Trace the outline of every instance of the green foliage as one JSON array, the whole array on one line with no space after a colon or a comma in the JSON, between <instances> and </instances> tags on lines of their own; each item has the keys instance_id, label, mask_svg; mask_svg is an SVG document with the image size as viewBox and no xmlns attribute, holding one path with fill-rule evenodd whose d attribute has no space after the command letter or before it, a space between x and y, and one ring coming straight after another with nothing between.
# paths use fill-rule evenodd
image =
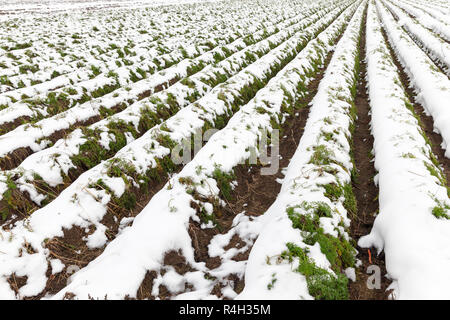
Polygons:
<instances>
[{"instance_id":1,"label":"green foliage","mask_svg":"<svg viewBox=\"0 0 450 320\"><path fill-rule=\"evenodd\" d=\"M118 199L117 198L116 202L119 206L128 210L131 210L135 208L136 206L136 196L134 192L125 191L122 196Z\"/></svg>"},{"instance_id":2,"label":"green foliage","mask_svg":"<svg viewBox=\"0 0 450 320\"><path fill-rule=\"evenodd\" d=\"M355 196L353 192L353 189L351 183L345 183L343 187L345 201L344 199L344 206L349 213L354 216L356 216L357 212L357 201Z\"/></svg>"},{"instance_id":3,"label":"green foliage","mask_svg":"<svg viewBox=\"0 0 450 320\"><path fill-rule=\"evenodd\" d=\"M334 154L334 152L326 147L325 145L319 145L315 147L314 148L314 152L309 162L310 163L320 166L321 165L328 165L333 162L331 158Z\"/></svg>"},{"instance_id":4,"label":"green foliage","mask_svg":"<svg viewBox=\"0 0 450 320\"><path fill-rule=\"evenodd\" d=\"M317 267L312 260L308 256L308 249L303 249L292 243L287 243L287 249L281 254L281 258L286 259L291 262L293 261L295 257L299 259L299 266L295 271L300 273L305 276L307 283L309 294L319 300L343 300L348 299L348 288L347 290L348 281L347 277L342 274L335 275L324 269Z\"/></svg>"},{"instance_id":5,"label":"green foliage","mask_svg":"<svg viewBox=\"0 0 450 320\"><path fill-rule=\"evenodd\" d=\"M442 202L435 198L436 199L434 199L437 205L432 209L432 214L437 218L439 218L450 219L449 210L450 210L450 206L446 203Z\"/></svg>"},{"instance_id":6,"label":"green foliage","mask_svg":"<svg viewBox=\"0 0 450 320\"><path fill-rule=\"evenodd\" d=\"M425 161L423 163L429 172L432 176L436 177L442 186L446 186L446 179L443 173L440 169L437 168L440 168L436 166Z\"/></svg>"},{"instance_id":7,"label":"green foliage","mask_svg":"<svg viewBox=\"0 0 450 320\"><path fill-rule=\"evenodd\" d=\"M299 206L293 207L289 207L287 210L288 216L291 220L294 228L313 233L320 227L320 223L319 219L322 217L332 217L331 212L331 208L324 202L304 202Z\"/></svg>"},{"instance_id":8,"label":"green foliage","mask_svg":"<svg viewBox=\"0 0 450 320\"><path fill-rule=\"evenodd\" d=\"M91 68L92 74L94 77L100 75L101 71L99 67L92 65L91 64Z\"/></svg>"},{"instance_id":9,"label":"green foliage","mask_svg":"<svg viewBox=\"0 0 450 320\"><path fill-rule=\"evenodd\" d=\"M12 213L10 209L14 209L17 207L14 203L13 191L17 189L17 185L16 184L8 174L6 182L7 186L7 190L3 193L3 201L4 201L9 205L0 211L1 217L4 220L6 220L8 216Z\"/></svg>"},{"instance_id":10,"label":"green foliage","mask_svg":"<svg viewBox=\"0 0 450 320\"><path fill-rule=\"evenodd\" d=\"M324 233L322 228L319 228L313 233L309 235L305 240L305 244L313 245L317 242L319 243L321 248L321 252L325 255L330 263L333 270L338 273L345 269L345 268L354 266L355 260L354 254L355 252L354 248L351 246L350 242L343 237L335 237Z\"/></svg>"},{"instance_id":11,"label":"green foliage","mask_svg":"<svg viewBox=\"0 0 450 320\"><path fill-rule=\"evenodd\" d=\"M232 190L232 186L231 183L235 178L234 173L226 173L221 170L217 167L213 172L213 178L216 180L217 184L222 196L227 200L231 200L232 198L231 194Z\"/></svg>"},{"instance_id":12,"label":"green foliage","mask_svg":"<svg viewBox=\"0 0 450 320\"><path fill-rule=\"evenodd\" d=\"M450 207L446 206L446 207L439 206L435 206L432 210L432 213L435 217L440 218L450 219L450 217L447 213L450 208Z\"/></svg>"},{"instance_id":13,"label":"green foliage","mask_svg":"<svg viewBox=\"0 0 450 320\"><path fill-rule=\"evenodd\" d=\"M28 48L32 46L32 43L31 42L27 42L25 43L17 43L12 47L8 49L11 50L17 50L24 49Z\"/></svg>"},{"instance_id":14,"label":"green foliage","mask_svg":"<svg viewBox=\"0 0 450 320\"><path fill-rule=\"evenodd\" d=\"M19 71L21 74L25 74L29 72L34 73L40 70L38 65L22 65L20 66L19 67Z\"/></svg>"},{"instance_id":15,"label":"green foliage","mask_svg":"<svg viewBox=\"0 0 450 320\"><path fill-rule=\"evenodd\" d=\"M324 232L320 222L320 218L332 218L331 208L325 202L303 202L301 205L288 208L287 213L292 222L294 228L301 230L305 244L312 246L316 243L319 243L321 251L330 263L332 270L339 275L330 277L328 273L324 273L317 268L307 257L303 249L293 246L284 254L285 257L291 255L299 257L301 262L298 271L307 276L311 277L308 283L310 293L316 297L325 298L336 296L345 297L339 288L344 284L346 288L346 277L340 275L345 268L354 266L355 262L355 250L347 239L340 233L339 229L335 229L340 236L336 237ZM327 291L328 289L322 287L323 284L329 282L333 290ZM332 187L333 192L344 193L343 191L338 191L336 187ZM310 275L318 275L321 277L312 277Z\"/></svg>"}]
</instances>

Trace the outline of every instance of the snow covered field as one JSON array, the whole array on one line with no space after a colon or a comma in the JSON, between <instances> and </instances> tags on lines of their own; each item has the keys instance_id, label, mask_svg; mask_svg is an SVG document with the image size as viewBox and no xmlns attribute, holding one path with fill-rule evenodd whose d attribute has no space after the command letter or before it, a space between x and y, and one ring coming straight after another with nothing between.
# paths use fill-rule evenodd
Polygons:
<instances>
[{"instance_id":1,"label":"snow covered field","mask_svg":"<svg viewBox=\"0 0 450 320\"><path fill-rule=\"evenodd\" d=\"M26 12L42 13L46 13L60 11L70 12L69 11L82 9L93 10L117 8L144 8L154 6L177 4L197 3L206 2L212 2L216 0L134 0L56 0L3 0L0 9L0 14L22 14Z\"/></svg>"},{"instance_id":2,"label":"snow covered field","mask_svg":"<svg viewBox=\"0 0 450 320\"><path fill-rule=\"evenodd\" d=\"M284 0L171 1L129 0L6 0L0 6L0 299L449 299L450 188L450 3L442 0Z\"/></svg>"}]
</instances>

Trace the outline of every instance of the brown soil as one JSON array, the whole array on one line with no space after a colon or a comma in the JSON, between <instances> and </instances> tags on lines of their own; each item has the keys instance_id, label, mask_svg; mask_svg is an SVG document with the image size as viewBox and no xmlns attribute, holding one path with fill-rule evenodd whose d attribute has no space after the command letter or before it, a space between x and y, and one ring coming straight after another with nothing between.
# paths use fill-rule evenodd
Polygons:
<instances>
[{"instance_id":1,"label":"brown soil","mask_svg":"<svg viewBox=\"0 0 450 320\"><path fill-rule=\"evenodd\" d=\"M355 123L355 130L353 134L353 150L355 163L358 174L356 181L352 181L353 191L357 201L357 215L353 217L350 230L351 237L356 241L362 236L369 234L372 228L375 217L378 212L378 189L373 181L376 171L370 157L373 146L374 139L370 131L370 124L371 118L369 114L370 109L369 100L366 88L367 85L366 78L367 65L364 59L366 55L365 45L366 39L366 22L367 14L364 15L363 25L361 39L359 46L360 54L360 70L355 100L355 104L357 112L357 119ZM386 272L384 254L376 255L376 250L370 250L370 258L368 249L357 247L358 253L358 258L362 261L362 265L356 270L356 282L349 281L349 287L350 299L355 300L383 300L387 299L389 294L386 290L390 283L386 277L382 276L380 289L369 289L367 285L367 281L370 274L365 273L370 265L376 265L380 267L383 276Z\"/></svg>"},{"instance_id":2,"label":"brown soil","mask_svg":"<svg viewBox=\"0 0 450 320\"><path fill-rule=\"evenodd\" d=\"M4 230L9 230L13 227L14 223L27 217L40 208L30 197L29 193L26 191L22 192L17 188L12 190L10 199L4 199L0 200L0 211L8 212L8 215L4 217L0 215L0 227ZM69 185L66 184L55 187L51 187L41 179L36 178L35 180L31 182L40 193L47 195L50 201L56 198L59 193ZM11 177L12 181L17 181L17 176Z\"/></svg>"},{"instance_id":3,"label":"brown soil","mask_svg":"<svg viewBox=\"0 0 450 320\"><path fill-rule=\"evenodd\" d=\"M23 277L20 277L13 273L7 280L7 281L12 289L15 293L17 296L19 292L19 290L20 288L26 284L28 278L27 276Z\"/></svg>"},{"instance_id":4,"label":"brown soil","mask_svg":"<svg viewBox=\"0 0 450 320\"><path fill-rule=\"evenodd\" d=\"M16 167L25 159L34 152L32 150L30 147L23 148L25 147L20 147L22 148L15 149L13 152L9 153L0 159L0 170L10 170Z\"/></svg>"},{"instance_id":5,"label":"brown soil","mask_svg":"<svg viewBox=\"0 0 450 320\"><path fill-rule=\"evenodd\" d=\"M195 270L186 262L185 258L180 251L170 251L165 254L163 262L164 267L170 266L173 267L178 274L183 275L186 273ZM156 271L147 271L147 272L137 292L136 299L140 300L145 299L155 299L156 297L152 295L153 283L154 279L158 276ZM168 289L164 286L160 284L158 299L169 299L172 295ZM193 287L191 284L187 283L185 285L185 291L191 290ZM166 269L160 270L161 275L165 275ZM126 299L134 299L130 297L126 297Z\"/></svg>"},{"instance_id":6,"label":"brown soil","mask_svg":"<svg viewBox=\"0 0 450 320\"><path fill-rule=\"evenodd\" d=\"M0 125L0 135L2 135L8 132L25 123L28 123L31 118L28 116L25 116L18 118L13 121L7 122Z\"/></svg>"},{"instance_id":7,"label":"brown soil","mask_svg":"<svg viewBox=\"0 0 450 320\"><path fill-rule=\"evenodd\" d=\"M445 150L441 146L443 140L441 135L433 131L434 124L432 116L427 116L422 106L418 103L414 102L413 104L416 114L420 117L421 121L421 126L429 140L431 141L433 154L435 155L440 164L446 178L448 184L450 180L450 159L445 156ZM414 92L411 89L407 90L409 96L412 102L415 98Z\"/></svg>"}]
</instances>

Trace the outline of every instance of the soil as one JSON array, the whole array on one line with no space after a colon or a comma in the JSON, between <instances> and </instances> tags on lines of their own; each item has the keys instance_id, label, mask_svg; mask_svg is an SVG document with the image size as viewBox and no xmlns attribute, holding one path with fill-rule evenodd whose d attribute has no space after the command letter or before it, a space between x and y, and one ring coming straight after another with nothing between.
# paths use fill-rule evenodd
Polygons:
<instances>
[{"instance_id":1,"label":"soil","mask_svg":"<svg viewBox=\"0 0 450 320\"><path fill-rule=\"evenodd\" d=\"M357 112L357 119L355 123L355 130L353 134L353 148L355 164L358 174L356 181L352 181L353 191L357 201L357 215L352 218L350 233L352 238L357 241L362 236L369 234L372 228L378 209L378 188L374 183L373 178L376 174L371 155L374 140L370 130L370 126L371 118L369 114L370 110L369 99L367 92L367 84L366 79L367 65L364 59L366 55L365 45L366 39L366 22L367 14L364 17L361 39L359 47L360 53L360 71L355 100L355 104ZM351 300L383 300L387 299L389 294L386 290L390 283L385 276L386 272L384 257L384 252L377 256L375 250L371 249L364 249L357 246L358 254L357 258L361 260L362 264L356 271L356 282L349 281L349 291ZM366 273L367 269L371 265L377 265L381 270L381 289L369 289L367 285L367 281L370 275Z\"/></svg>"}]
</instances>

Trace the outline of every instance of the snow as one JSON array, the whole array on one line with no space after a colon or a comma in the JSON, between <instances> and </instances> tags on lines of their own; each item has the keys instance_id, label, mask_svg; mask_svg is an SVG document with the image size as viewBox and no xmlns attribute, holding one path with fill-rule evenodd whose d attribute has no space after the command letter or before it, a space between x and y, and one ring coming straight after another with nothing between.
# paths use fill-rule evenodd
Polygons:
<instances>
[{"instance_id":1,"label":"snow","mask_svg":"<svg viewBox=\"0 0 450 320\"><path fill-rule=\"evenodd\" d=\"M252 2L232 1L175 0L165 1L95 0L5 0L0 6L0 160L5 160L18 148L30 148L31 153L17 168L0 171L0 207L5 204L12 184L40 208L25 217L15 214L13 222L0 228L0 299L24 299L44 293L43 299L64 299L69 292L77 299L113 299L136 298L143 279L151 272L153 284L150 294L159 300L164 285L171 299L315 299L308 275L300 273L300 257L283 258L291 243L304 251L311 264L332 276L356 282L361 259L337 267L322 250L320 243L308 241L308 232L294 227L291 214L312 217L319 202L331 211L318 219L317 227L328 237L348 242L351 212L344 196L334 198L326 194L325 185L349 186L353 168L350 129L355 120L351 112L355 74L358 44L364 11L368 2L367 33L367 79L370 99L374 162L377 173L373 180L379 188L379 211L370 234L357 239L359 247L383 250L394 299L449 299L450 273L450 202L443 169L436 160L409 102L381 32L383 26L390 44L408 76L419 102L433 119L435 132L442 136L446 157L450 157L449 69L450 7L447 1L383 0L260 1L257 7ZM220 265L213 268L195 258L197 248L192 235L192 223L203 232L216 227L214 220L204 218L227 204L215 174L218 170L227 173L257 157L263 163L277 166L280 156L267 157L258 148L268 131L273 138L275 125L282 125L287 117L285 106L308 97L301 89L308 85L329 53L334 53L312 101L303 135L287 168L282 168L281 191L268 210L255 217L244 204L244 211L236 213L229 229L214 235L205 249L210 258L220 259ZM194 158L183 157L180 172L168 175L168 182L155 191L149 202L124 215L110 214L118 199L131 192L142 192L143 175L158 167L198 132L203 146L194 152ZM95 255L83 269L52 253L51 243L74 227L80 230L84 248ZM92 169L77 168L75 158L85 142L96 142L110 154L94 161ZM53 275L69 277L64 288L55 295L45 290ZM166 253L176 251L186 260L186 272L165 263ZM117 139L111 126L119 123L127 144L120 150L112 149ZM55 111L48 101L56 94L65 94L68 101ZM12 274L28 279L15 293L9 282ZM330 162L325 165L312 158L323 147ZM143 131L140 124L146 115L159 120ZM40 180L56 190L54 199L35 182ZM246 280L244 290L238 293L230 277ZM68 130L62 139L51 142L52 134ZM73 167L81 172L75 180L67 176ZM356 257L353 242L349 242L349 255ZM89 120L88 130L74 127ZM111 169L122 170L121 177L112 176ZM111 93L100 92L109 86L114 88ZM231 181L230 188L238 187L238 181ZM108 226L110 217L118 228ZM229 245L237 238L240 246ZM25 118L25 124L11 124ZM165 108L173 100L178 105Z\"/></svg>"},{"instance_id":2,"label":"snow","mask_svg":"<svg viewBox=\"0 0 450 320\"><path fill-rule=\"evenodd\" d=\"M52 270L52 274L56 274L61 272L64 268L64 264L58 259L51 259L50 262Z\"/></svg>"},{"instance_id":3,"label":"snow","mask_svg":"<svg viewBox=\"0 0 450 320\"><path fill-rule=\"evenodd\" d=\"M356 277L355 268L354 268L348 267L350 268L346 268L344 271L346 275L350 280L354 282L356 281Z\"/></svg>"}]
</instances>

